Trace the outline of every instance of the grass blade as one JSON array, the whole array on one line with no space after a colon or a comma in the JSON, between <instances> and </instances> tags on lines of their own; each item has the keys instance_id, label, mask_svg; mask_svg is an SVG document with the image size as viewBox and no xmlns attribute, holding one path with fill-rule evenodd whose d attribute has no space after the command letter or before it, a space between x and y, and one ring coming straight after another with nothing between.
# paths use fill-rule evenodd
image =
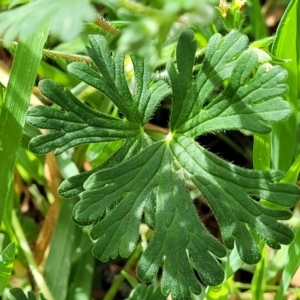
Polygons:
<instances>
[{"instance_id":1,"label":"grass blade","mask_svg":"<svg viewBox=\"0 0 300 300\"><path fill-rule=\"evenodd\" d=\"M266 37L268 35L267 28L265 24L263 16L261 12L261 6L260 1L256 0L249 0L251 1L247 1L247 5L248 9L249 17L251 21L252 31L256 40L259 39Z\"/></svg>"},{"instance_id":2,"label":"grass blade","mask_svg":"<svg viewBox=\"0 0 300 300\"><path fill-rule=\"evenodd\" d=\"M288 250L287 263L284 268L282 276L282 279L280 284L279 291L277 292L275 300L279 300L284 299L284 294L289 286L290 283L293 276L297 270L300 264L300 227L298 227L296 231L294 240L293 241L290 245Z\"/></svg>"},{"instance_id":3,"label":"grass blade","mask_svg":"<svg viewBox=\"0 0 300 300\"><path fill-rule=\"evenodd\" d=\"M36 77L37 71L42 55L42 50L48 35L49 29L49 21L44 26L40 28L31 36L26 39L19 42L14 59L13 64L4 102L2 106L0 118L0 169L0 224L5 210L6 201L9 191L17 154L21 139L22 131L25 121L26 112L28 108L31 91Z\"/></svg>"},{"instance_id":4,"label":"grass blade","mask_svg":"<svg viewBox=\"0 0 300 300\"><path fill-rule=\"evenodd\" d=\"M265 281L267 258L268 259L267 247L265 244L262 249L262 257L261 261L257 264L254 274L251 284L251 290L253 298L253 299L258 300L263 300L264 298L264 292L266 283Z\"/></svg>"},{"instance_id":5,"label":"grass blade","mask_svg":"<svg viewBox=\"0 0 300 300\"><path fill-rule=\"evenodd\" d=\"M300 2L297 0L291 0L282 18L277 30L272 50L272 52L278 59L291 59L284 66L287 70L289 74L287 82L290 88L286 96L287 101L292 105L293 112L289 119L274 125L272 135L272 157L273 167L287 172L293 161L297 144L296 132L297 124L297 100L299 97L299 71L298 71L300 44L300 33L299 26Z\"/></svg>"},{"instance_id":6,"label":"grass blade","mask_svg":"<svg viewBox=\"0 0 300 300\"><path fill-rule=\"evenodd\" d=\"M89 300L90 298L93 280L94 271L95 259L91 252L92 251L87 251L80 259L76 265L73 274L73 279L70 285L70 288L68 294L68 300Z\"/></svg>"},{"instance_id":7,"label":"grass blade","mask_svg":"<svg viewBox=\"0 0 300 300\"><path fill-rule=\"evenodd\" d=\"M269 170L270 168L271 155L270 140L270 134L263 134L265 135L260 134L256 134L254 135L253 154L253 164L255 169L258 170Z\"/></svg>"},{"instance_id":8,"label":"grass blade","mask_svg":"<svg viewBox=\"0 0 300 300\"><path fill-rule=\"evenodd\" d=\"M74 201L66 200L62 202L62 203L59 215L51 242L49 255L45 265L45 279L54 298L55 299L63 300L67 298L69 278L72 265L72 256L74 252L76 242L80 241L80 236L82 231L71 219L72 210L74 205Z\"/></svg>"}]
</instances>

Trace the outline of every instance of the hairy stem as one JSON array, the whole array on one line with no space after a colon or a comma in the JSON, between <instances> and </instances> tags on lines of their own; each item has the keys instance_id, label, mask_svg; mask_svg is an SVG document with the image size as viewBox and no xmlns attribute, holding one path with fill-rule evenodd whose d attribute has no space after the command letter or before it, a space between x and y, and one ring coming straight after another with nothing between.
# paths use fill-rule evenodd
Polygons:
<instances>
[{"instance_id":1,"label":"hairy stem","mask_svg":"<svg viewBox=\"0 0 300 300\"><path fill-rule=\"evenodd\" d=\"M64 59L70 61L75 61L75 62L79 61L89 63L89 64L93 63L90 57L84 55L72 54L52 50L44 49L42 51L42 55L45 57L53 59L59 59L57 58ZM0 46L2 46L13 52L15 51L18 45L18 42L14 42L10 43L10 45L5 44L3 39L0 39Z\"/></svg>"}]
</instances>

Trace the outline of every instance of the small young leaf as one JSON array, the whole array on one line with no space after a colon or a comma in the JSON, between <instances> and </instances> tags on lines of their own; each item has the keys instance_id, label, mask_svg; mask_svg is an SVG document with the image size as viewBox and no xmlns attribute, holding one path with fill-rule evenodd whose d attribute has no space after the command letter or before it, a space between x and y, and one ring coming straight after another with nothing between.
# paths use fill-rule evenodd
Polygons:
<instances>
[{"instance_id":1,"label":"small young leaf","mask_svg":"<svg viewBox=\"0 0 300 300\"><path fill-rule=\"evenodd\" d=\"M85 0L64 0L66 1L54 0L48 3L48 0L42 0L38 1L30 1L30 3L26 4L5 12L1 12L0 30L0 34L4 36L4 40L8 43L15 39L19 34L22 38L27 37L32 34L48 19L52 19L51 32L64 40L72 40L82 29L83 25L83 21L92 21L95 17L95 13L89 1ZM31 18L34 14L36 18ZM18 22L14 21L18 18Z\"/></svg>"}]
</instances>

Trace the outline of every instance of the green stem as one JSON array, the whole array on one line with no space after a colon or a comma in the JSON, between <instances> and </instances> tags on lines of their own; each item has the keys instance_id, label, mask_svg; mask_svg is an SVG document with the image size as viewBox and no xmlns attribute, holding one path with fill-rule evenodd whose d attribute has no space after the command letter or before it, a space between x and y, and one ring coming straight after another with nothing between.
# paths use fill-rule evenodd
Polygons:
<instances>
[{"instance_id":1,"label":"green stem","mask_svg":"<svg viewBox=\"0 0 300 300\"><path fill-rule=\"evenodd\" d=\"M26 238L15 211L13 209L12 214L12 225L19 242L19 244L21 248L28 263L30 269L32 273L34 279L41 292L45 297L48 300L54 300L54 299L46 283L44 278L40 272L36 263L32 252Z\"/></svg>"},{"instance_id":2,"label":"green stem","mask_svg":"<svg viewBox=\"0 0 300 300\"><path fill-rule=\"evenodd\" d=\"M115 296L118 291L120 286L124 280L125 278L123 274L121 273L117 275L114 280L113 283L103 299L104 300L111 300L115 299ZM128 272L133 264L137 261L141 254L141 252L142 250L140 245L138 245L136 249L126 263L123 269L123 271Z\"/></svg>"},{"instance_id":3,"label":"green stem","mask_svg":"<svg viewBox=\"0 0 300 300\"><path fill-rule=\"evenodd\" d=\"M79 61L91 64L92 63L93 63L90 57L84 55L72 54L56 51L52 50L44 49L42 51L42 55L45 57L53 59L64 59L70 61ZM0 39L0 46L1 46L5 47L13 52L15 52L16 49L19 43L15 42L13 42L9 45L5 44L4 40L2 39Z\"/></svg>"},{"instance_id":4,"label":"green stem","mask_svg":"<svg viewBox=\"0 0 300 300\"><path fill-rule=\"evenodd\" d=\"M113 35L116 35L118 32L118 30L117 30L112 26L104 19L102 17L98 17L95 22L97 25L107 32Z\"/></svg>"},{"instance_id":5,"label":"green stem","mask_svg":"<svg viewBox=\"0 0 300 300\"><path fill-rule=\"evenodd\" d=\"M240 289L248 289L250 290L252 286L252 284L243 283L239 282L235 282L235 287L239 288ZM275 291L279 290L279 286L271 285L265 285L265 287L264 292L268 292Z\"/></svg>"},{"instance_id":6,"label":"green stem","mask_svg":"<svg viewBox=\"0 0 300 300\"><path fill-rule=\"evenodd\" d=\"M149 7L144 6L135 2L130 1L126 0L120 0L119 2L119 6L133 12L137 14L140 14L148 16L157 15L161 15L162 13L163 12Z\"/></svg>"}]
</instances>

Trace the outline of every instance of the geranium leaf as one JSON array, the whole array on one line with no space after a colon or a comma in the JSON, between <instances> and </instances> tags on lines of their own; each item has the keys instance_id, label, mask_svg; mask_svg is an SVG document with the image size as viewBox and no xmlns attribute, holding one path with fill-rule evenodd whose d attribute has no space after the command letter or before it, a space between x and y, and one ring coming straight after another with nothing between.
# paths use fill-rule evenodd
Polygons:
<instances>
[{"instance_id":1,"label":"geranium leaf","mask_svg":"<svg viewBox=\"0 0 300 300\"><path fill-rule=\"evenodd\" d=\"M121 147L114 153L104 163L93 169L87 172L81 173L75 176L69 178L63 181L63 182L59 187L58 191L61 196L65 198L72 198L77 196L84 191L83 185L86 180L94 173L102 169L110 167L120 163L131 158L139 152L144 148L153 143L148 136L144 134L139 136L136 138L131 138L127 139Z\"/></svg>"},{"instance_id":2,"label":"geranium leaf","mask_svg":"<svg viewBox=\"0 0 300 300\"><path fill-rule=\"evenodd\" d=\"M251 230L255 231L268 245L275 249L280 248L280 244L287 244L291 242L293 237L293 232L288 227L277 221L291 218L291 213L286 210L273 210L262 205L251 197L262 198L287 208L293 206L298 201L299 195L299 190L297 186L277 182L285 175L279 171L261 171L247 170L233 165L221 159L195 143L192 139L181 136L176 141L170 143L174 155L187 173L186 177L191 180L199 189L211 207L219 223L224 243L229 249L233 248L235 241L242 260L250 264L258 262L260 258L259 248L251 234Z\"/></svg>"},{"instance_id":3,"label":"geranium leaf","mask_svg":"<svg viewBox=\"0 0 300 300\"><path fill-rule=\"evenodd\" d=\"M237 32L232 31L222 42L220 35L215 35L209 42L202 68L196 77L193 85L184 89L182 85L187 72L183 66L176 71L174 64L170 63L168 68L173 90L173 106L171 122L171 129L178 134L194 137L210 132L229 129L244 129L259 133L268 133L272 128L263 121L279 121L287 118L291 113L289 104L282 98L287 89L287 85L283 83L287 76L287 72L279 66L271 67L266 64L258 67L258 58L256 53L251 50L243 51L245 47L246 37ZM193 40L185 38L183 34L181 45L178 49L189 43L187 47L193 48ZM188 56L183 51L177 52L177 60L185 62ZM236 61L232 60L237 54L241 54ZM191 71L193 66L190 64L185 67ZM215 89L219 89L217 95ZM228 82L224 83L225 78Z\"/></svg>"},{"instance_id":4,"label":"geranium leaf","mask_svg":"<svg viewBox=\"0 0 300 300\"><path fill-rule=\"evenodd\" d=\"M149 121L158 105L171 91L169 86L164 80L152 81L152 72L146 60L132 56L132 60L135 72L135 80L136 86L133 92L129 90L124 71L124 62L125 56L121 54L111 56L107 41L104 37L95 35L90 37L91 47L86 49L97 67L99 72L84 63L72 63L68 68L70 72L87 83L103 92L116 104L127 119L122 120L97 111L80 102L71 92L50 80L44 80L40 82L39 86L42 93L64 110L53 109L53 107L41 106L34 107L29 110L27 116L27 122L34 126L46 129L53 129L47 134L38 136L30 141L30 149L34 152L42 154L55 150L55 154L57 155L70 148L86 143L92 143L127 139L133 137L139 140L139 135L143 133L141 127ZM85 178L89 173L84 175L76 178Z\"/></svg>"},{"instance_id":5,"label":"geranium leaf","mask_svg":"<svg viewBox=\"0 0 300 300\"><path fill-rule=\"evenodd\" d=\"M131 55L135 76L135 88L130 92L124 72L124 54L116 54L112 56L108 46L107 40L102 36L91 36L90 41L91 47L87 48L87 51L97 67L96 71L84 63L78 62L70 64L68 68L69 72L88 84L100 90L117 105L127 119L138 124L145 125L153 114L157 106L165 97L171 93L170 87L162 80L155 82L152 81L152 71L147 62L149 58L143 59Z\"/></svg>"},{"instance_id":6,"label":"geranium leaf","mask_svg":"<svg viewBox=\"0 0 300 300\"><path fill-rule=\"evenodd\" d=\"M94 255L103 261L119 256L128 257L135 248L138 237L139 226L147 201L153 201L152 193L156 194L156 204L154 236L139 263L137 273L142 281L149 281L155 277L162 261L164 261L164 270L162 283L164 295L170 294L179 297L186 297L189 293L189 287L196 293L201 292L200 284L193 271L194 267L205 284L215 285L221 283L223 279L223 272L218 262L212 254L221 257L226 254L225 250L219 242L210 235L200 222L188 193L182 171L178 169L168 145L161 142L148 147L131 159L115 167L99 171L90 176L83 187L87 190L81 194L81 199L74 207L74 220L82 225L95 223L91 233L92 238L97 239L93 249ZM108 209L106 216L101 218L102 214ZM135 184L138 178L139 184ZM97 222L98 218L102 219ZM132 164L134 160L134 168Z\"/></svg>"},{"instance_id":7,"label":"geranium leaf","mask_svg":"<svg viewBox=\"0 0 300 300\"><path fill-rule=\"evenodd\" d=\"M60 106L64 110L59 110L52 107L44 106L38 106L31 108L28 112L26 121L34 126L47 129L55 129L47 134L38 136L31 140L30 145L30 149L35 152L42 154L49 152L55 149L55 154L59 154L68 149L75 146L86 143L117 140L131 137L139 135L140 131L140 127L134 123L121 120L99 112L82 103L69 91L50 80L44 80L39 85L40 89L44 95Z\"/></svg>"},{"instance_id":8,"label":"geranium leaf","mask_svg":"<svg viewBox=\"0 0 300 300\"><path fill-rule=\"evenodd\" d=\"M111 54L105 39L99 36L91 37L88 51L98 70L82 63L72 64L69 68L72 73L87 83L99 89L117 105L127 120L117 119L91 110L66 91L54 86L54 91L46 91L51 99L63 108L65 112L52 108L39 108L36 114L29 113L29 121L38 127L44 122L52 129L59 129L64 132L75 127L81 129L86 124L99 134L98 141L106 141L108 137L123 140L123 145L103 164L91 171L66 180L59 189L60 194L66 197L79 196L80 200L74 205L73 218L79 225L92 225L91 236L95 241L92 253L103 262L119 256L128 257L134 250L139 238L139 227L143 221L154 231L150 241L137 266L137 275L142 282L152 281L162 266L162 291L165 296L171 294L173 300L189 299L191 291L196 294L201 292L201 285L218 285L223 281L224 273L218 260L236 245L240 258L247 263L255 263L260 259L259 238L275 249L280 248L280 244L287 244L293 239L293 232L281 221L291 218L290 208L294 206L300 197L300 191L297 186L280 182L284 173L275 170L265 171L247 170L229 163L200 146L194 139L199 135L220 130L237 129L246 129L253 132L266 133L271 130L270 122L283 120L289 116L292 108L282 99L287 87L285 83L286 73L281 67L259 64L256 54L247 48L249 39L242 34L232 30L225 38L216 33L209 42L199 70L193 71L195 51L197 47L192 31L187 30L180 36L176 51L176 60L170 62L167 66L172 93L172 103L169 133L163 141L153 142L144 133L142 128L149 119L160 101L170 93L170 88L165 81L152 82L152 73L147 64L147 60L131 56L135 76L133 87L128 85L124 73L124 54ZM198 189L206 200L218 222L225 247L211 235L203 225L191 200L188 187L190 183ZM46 143L47 152L51 149ZM44 118L54 116L49 120Z\"/></svg>"},{"instance_id":9,"label":"geranium leaf","mask_svg":"<svg viewBox=\"0 0 300 300\"><path fill-rule=\"evenodd\" d=\"M176 70L175 62L171 61L167 67L172 86L173 93L172 112L170 123L170 127L173 132L177 131L185 122L195 115L199 113L201 108L209 101L214 90L218 86L226 79L230 77L233 67L236 62L234 58L246 48L248 40L246 36L238 32L231 31L224 39L220 34L215 34L209 41L201 70L196 78L195 82L191 86L191 79L193 65L191 63L191 57L194 57L196 49L193 39L193 34L189 31L187 31L180 36L178 43L176 60L178 70ZM181 84L189 81L190 84ZM187 77L190 79L185 79Z\"/></svg>"}]
</instances>

